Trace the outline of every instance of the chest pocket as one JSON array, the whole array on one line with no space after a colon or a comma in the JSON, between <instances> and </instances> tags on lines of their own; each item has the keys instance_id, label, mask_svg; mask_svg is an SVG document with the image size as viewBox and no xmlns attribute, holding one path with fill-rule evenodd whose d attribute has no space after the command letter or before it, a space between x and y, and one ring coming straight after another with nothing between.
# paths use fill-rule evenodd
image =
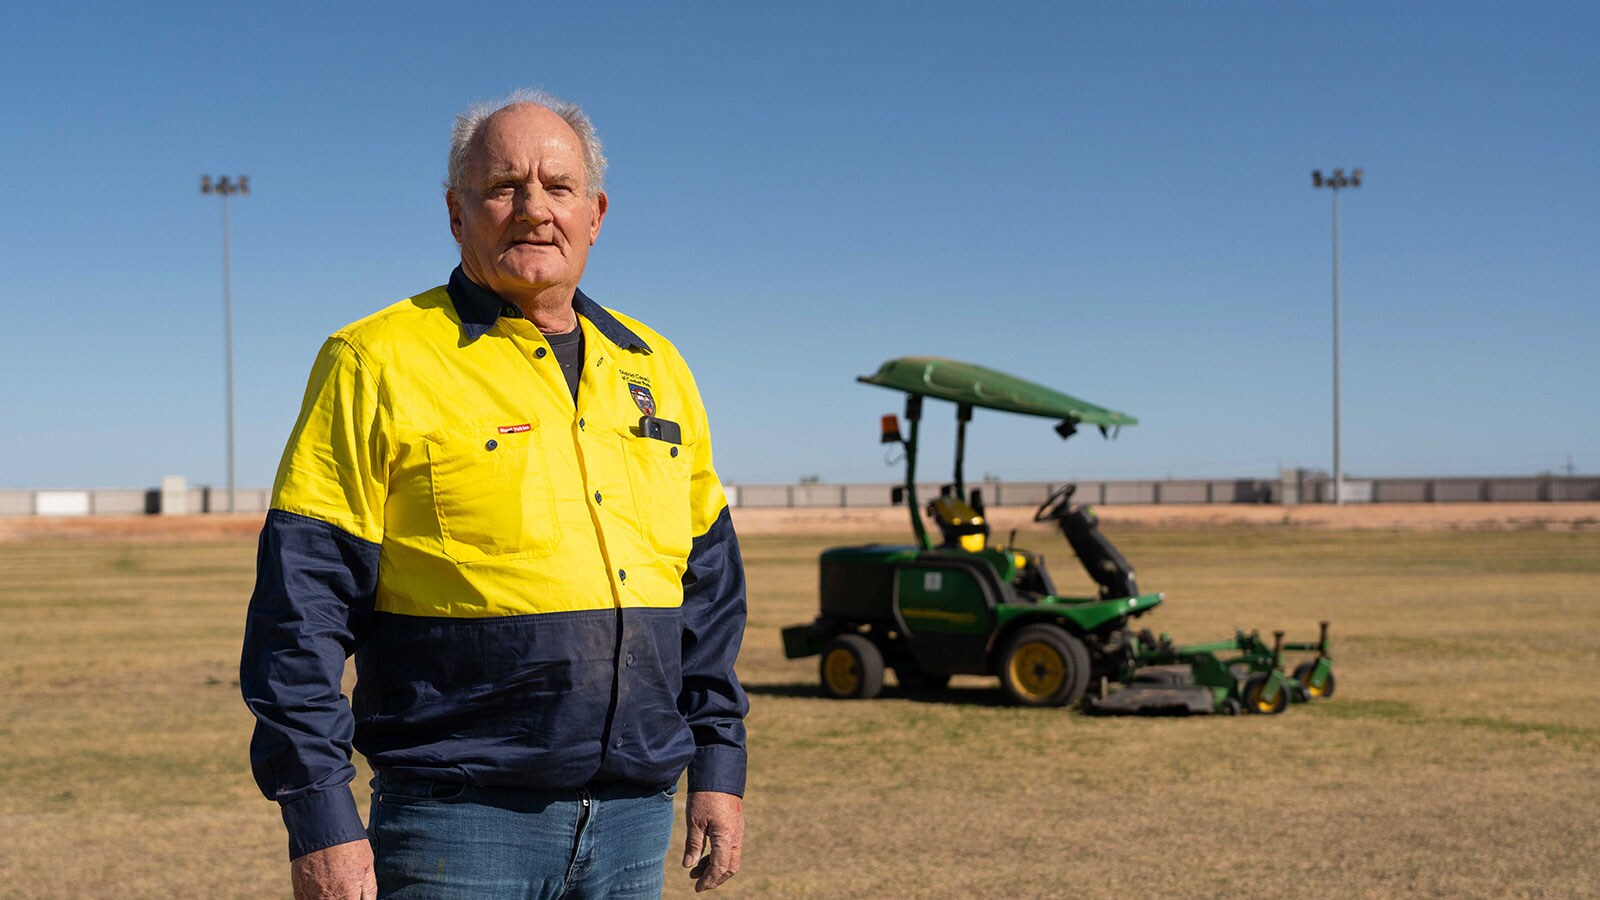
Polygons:
<instances>
[{"instance_id":1,"label":"chest pocket","mask_svg":"<svg viewBox=\"0 0 1600 900\"><path fill-rule=\"evenodd\" d=\"M690 447L624 433L622 439L632 493L641 531L653 549L661 554L686 559L692 547L690 500Z\"/></svg>"},{"instance_id":2,"label":"chest pocket","mask_svg":"<svg viewBox=\"0 0 1600 900\"><path fill-rule=\"evenodd\" d=\"M527 431L502 434L493 425L426 437L433 503L446 556L459 562L552 555L561 539L548 467L537 424L532 424Z\"/></svg>"}]
</instances>

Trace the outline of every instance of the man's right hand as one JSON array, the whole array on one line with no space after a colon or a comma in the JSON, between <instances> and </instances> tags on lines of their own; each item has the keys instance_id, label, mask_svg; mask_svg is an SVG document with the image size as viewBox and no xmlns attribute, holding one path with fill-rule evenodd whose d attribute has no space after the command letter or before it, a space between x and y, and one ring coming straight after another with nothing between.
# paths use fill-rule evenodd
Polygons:
<instances>
[{"instance_id":1,"label":"man's right hand","mask_svg":"<svg viewBox=\"0 0 1600 900\"><path fill-rule=\"evenodd\" d=\"M377 900L377 887L371 846L368 840L356 840L332 846L297 857L291 861L291 874L295 900Z\"/></svg>"}]
</instances>

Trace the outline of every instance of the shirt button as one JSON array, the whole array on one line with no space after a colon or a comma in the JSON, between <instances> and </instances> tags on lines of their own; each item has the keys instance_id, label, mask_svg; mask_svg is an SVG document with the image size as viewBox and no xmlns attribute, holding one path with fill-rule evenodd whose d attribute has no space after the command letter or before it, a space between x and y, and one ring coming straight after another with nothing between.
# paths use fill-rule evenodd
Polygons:
<instances>
[{"instance_id":1,"label":"shirt button","mask_svg":"<svg viewBox=\"0 0 1600 900\"><path fill-rule=\"evenodd\" d=\"M594 494L594 498L596 503L598 504L602 503L602 496L601 492L597 490Z\"/></svg>"},{"instance_id":2,"label":"shirt button","mask_svg":"<svg viewBox=\"0 0 1600 900\"><path fill-rule=\"evenodd\" d=\"M498 441L491 439L485 442L485 449L489 451L495 450L498 446Z\"/></svg>"},{"instance_id":3,"label":"shirt button","mask_svg":"<svg viewBox=\"0 0 1600 900\"><path fill-rule=\"evenodd\" d=\"M619 737L614 740L614 748L621 748L623 744L623 738Z\"/></svg>"},{"instance_id":4,"label":"shirt button","mask_svg":"<svg viewBox=\"0 0 1600 900\"><path fill-rule=\"evenodd\" d=\"M625 662L626 666L631 667L635 664L635 658L634 654L630 653L625 657Z\"/></svg>"},{"instance_id":5,"label":"shirt button","mask_svg":"<svg viewBox=\"0 0 1600 900\"><path fill-rule=\"evenodd\" d=\"M675 446L670 449L670 457L676 458L679 452L677 447Z\"/></svg>"},{"instance_id":6,"label":"shirt button","mask_svg":"<svg viewBox=\"0 0 1600 900\"><path fill-rule=\"evenodd\" d=\"M542 358L546 356L547 352L546 347L539 347L535 349L534 354L536 358Z\"/></svg>"},{"instance_id":7,"label":"shirt button","mask_svg":"<svg viewBox=\"0 0 1600 900\"><path fill-rule=\"evenodd\" d=\"M626 572L623 568L618 570L619 580L626 582Z\"/></svg>"},{"instance_id":8,"label":"shirt button","mask_svg":"<svg viewBox=\"0 0 1600 900\"><path fill-rule=\"evenodd\" d=\"M583 418L579 418L578 425L582 431L585 427L585 421Z\"/></svg>"}]
</instances>

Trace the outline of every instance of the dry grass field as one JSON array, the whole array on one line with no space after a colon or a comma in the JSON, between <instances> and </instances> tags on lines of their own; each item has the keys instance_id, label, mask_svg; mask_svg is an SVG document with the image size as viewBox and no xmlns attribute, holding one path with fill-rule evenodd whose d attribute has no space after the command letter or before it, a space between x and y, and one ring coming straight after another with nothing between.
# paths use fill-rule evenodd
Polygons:
<instances>
[{"instance_id":1,"label":"dry grass field","mask_svg":"<svg viewBox=\"0 0 1600 900\"><path fill-rule=\"evenodd\" d=\"M1295 527L1278 522L1135 523L1107 513L1107 529L1137 566L1142 587L1167 592L1167 603L1140 623L1187 641L1226 636L1234 625L1289 629L1291 639L1314 637L1318 619L1333 619L1339 695L1274 718L1096 719L1062 711L1006 708L992 679L958 679L946 693L910 698L892 686L875 702L830 702L815 697L815 662L782 659L777 629L815 615L815 553L829 544L902 539L898 520L857 521L786 534L752 520L744 541L751 591L751 618L740 669L751 695L750 831L743 874L718 894L751 897L1600 897L1600 533L1590 521L1480 529ZM257 795L245 760L250 721L236 694L237 647L253 571L253 527L229 527L213 534L12 534L0 551L0 897L286 897L283 832L274 807ZM1025 545L1047 550L1059 582L1074 568L1060 536L1024 529ZM668 896L687 896L688 877L670 867Z\"/></svg>"}]
</instances>

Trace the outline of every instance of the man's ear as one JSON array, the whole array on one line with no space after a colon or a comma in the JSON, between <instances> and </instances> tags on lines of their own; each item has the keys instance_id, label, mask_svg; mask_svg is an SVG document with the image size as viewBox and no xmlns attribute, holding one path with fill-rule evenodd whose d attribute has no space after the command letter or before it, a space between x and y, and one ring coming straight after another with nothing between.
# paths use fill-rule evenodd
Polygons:
<instances>
[{"instance_id":1,"label":"man's ear","mask_svg":"<svg viewBox=\"0 0 1600 900\"><path fill-rule=\"evenodd\" d=\"M601 191L596 193L592 201L594 205L589 238L589 243L591 247L596 243L603 219L608 209L608 198L605 192Z\"/></svg>"},{"instance_id":2,"label":"man's ear","mask_svg":"<svg viewBox=\"0 0 1600 900\"><path fill-rule=\"evenodd\" d=\"M459 197L453 189L447 189L445 196L449 218L450 230L456 242L460 245L462 224L461 217L461 203Z\"/></svg>"}]
</instances>

